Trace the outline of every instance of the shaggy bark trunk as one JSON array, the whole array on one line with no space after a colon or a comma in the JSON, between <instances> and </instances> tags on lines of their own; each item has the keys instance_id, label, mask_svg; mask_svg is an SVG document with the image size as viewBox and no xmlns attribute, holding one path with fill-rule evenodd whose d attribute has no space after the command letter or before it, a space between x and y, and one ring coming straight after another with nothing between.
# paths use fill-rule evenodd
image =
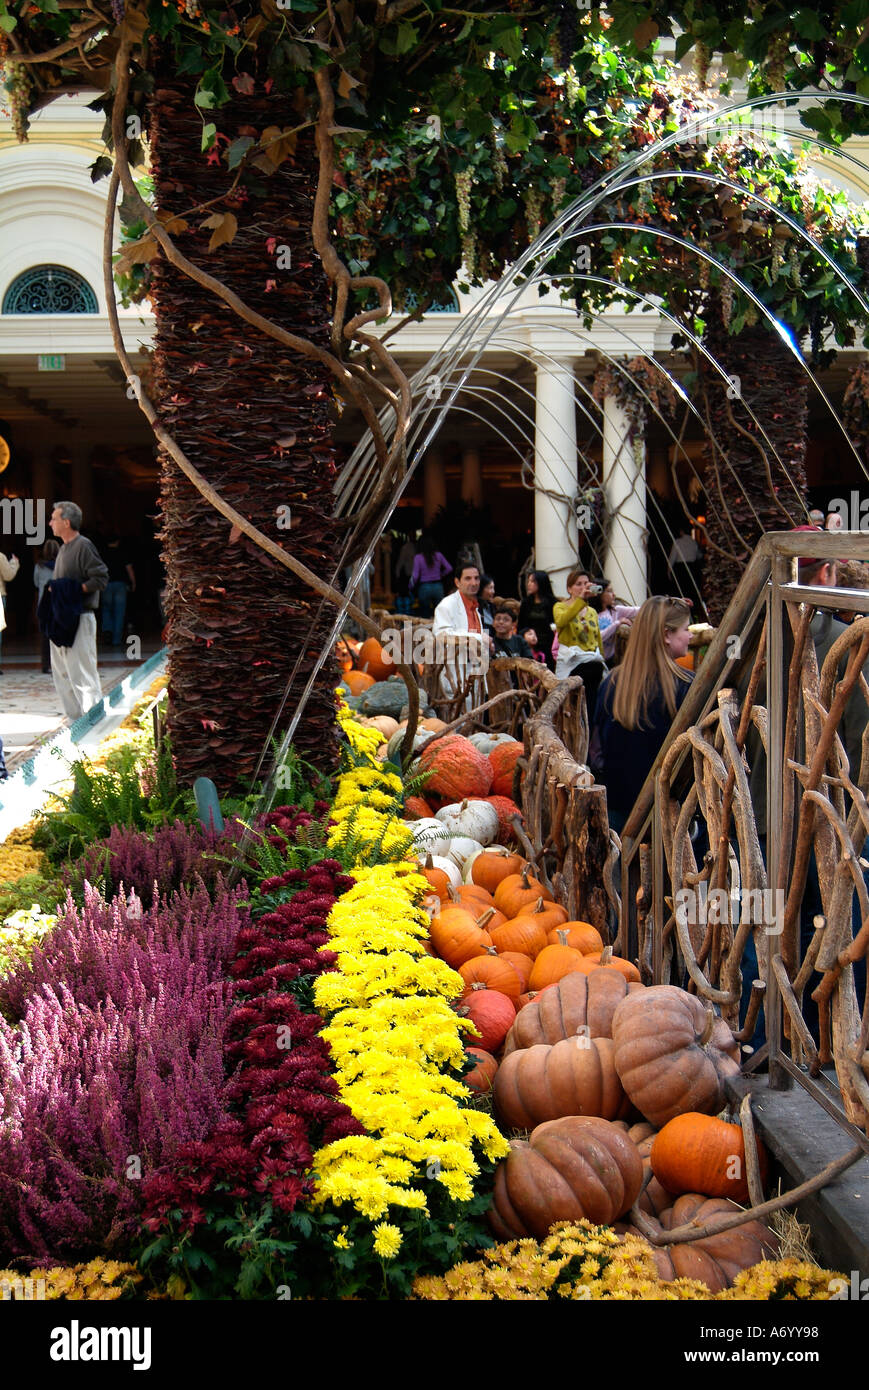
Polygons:
<instances>
[{"instance_id":1,"label":"shaggy bark trunk","mask_svg":"<svg viewBox=\"0 0 869 1390\"><path fill-rule=\"evenodd\" d=\"M708 428L718 447L707 441L703 451L707 500L707 529L710 543L704 563L703 592L712 624L718 625L736 588L747 560L764 531L783 531L805 520L808 376L782 339L763 324L730 336L721 316L720 303L716 300L706 328L704 345L732 382L733 399L728 399L728 385L705 358L700 362ZM738 396L737 391L751 408L782 461L778 463Z\"/></svg>"},{"instance_id":2,"label":"shaggy bark trunk","mask_svg":"<svg viewBox=\"0 0 869 1390\"><path fill-rule=\"evenodd\" d=\"M334 471L330 377L324 368L292 353L239 319L228 307L160 258L152 264L154 313L153 389L162 422L212 485L243 514L323 577L331 577L338 551L330 494ZM169 706L168 725L179 778L189 784L199 775L211 776L222 791L248 784L297 656L303 654L299 673L280 724L284 728L325 639L334 612L327 606L316 623L317 596L245 538L232 541L227 521L205 502L168 457L161 456L161 536L168 577ZM245 193L190 218L190 228L175 237L189 258L225 282L255 309L327 347L330 289L311 244L310 221L317 167L311 138L300 138L296 155ZM193 103L196 80L159 68L148 120L157 211L179 215L226 192L234 178L224 163L201 153L202 120ZM334 689L338 670L330 657L320 674L296 735L296 752L326 771L334 766L337 748ZM221 151L238 136L297 123L285 99L268 97L259 79L254 91L203 117L217 123ZM230 211L239 221L235 239L209 254L210 229L199 226L212 211Z\"/></svg>"}]
</instances>

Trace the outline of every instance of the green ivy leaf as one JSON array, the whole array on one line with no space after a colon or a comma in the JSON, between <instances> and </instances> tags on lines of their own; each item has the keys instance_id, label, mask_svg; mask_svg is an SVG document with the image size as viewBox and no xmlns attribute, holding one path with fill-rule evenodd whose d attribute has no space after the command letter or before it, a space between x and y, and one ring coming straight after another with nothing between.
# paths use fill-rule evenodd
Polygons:
<instances>
[{"instance_id":1,"label":"green ivy leaf","mask_svg":"<svg viewBox=\"0 0 869 1390\"><path fill-rule=\"evenodd\" d=\"M204 152L212 146L217 133L217 126L211 122L203 126L201 142L201 150Z\"/></svg>"}]
</instances>

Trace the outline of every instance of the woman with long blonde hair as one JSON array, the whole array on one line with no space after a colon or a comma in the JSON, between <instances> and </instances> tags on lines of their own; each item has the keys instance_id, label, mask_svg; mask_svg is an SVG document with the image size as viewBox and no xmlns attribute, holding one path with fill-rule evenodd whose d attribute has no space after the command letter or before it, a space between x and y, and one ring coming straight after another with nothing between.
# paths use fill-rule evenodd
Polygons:
<instances>
[{"instance_id":1,"label":"woman with long blonde hair","mask_svg":"<svg viewBox=\"0 0 869 1390\"><path fill-rule=\"evenodd\" d=\"M593 723L591 763L598 779L607 787L609 823L616 831L622 829L694 676L677 664L677 658L686 654L690 640L690 601L656 595L645 602L634 619L622 663L604 678L599 690Z\"/></svg>"}]
</instances>

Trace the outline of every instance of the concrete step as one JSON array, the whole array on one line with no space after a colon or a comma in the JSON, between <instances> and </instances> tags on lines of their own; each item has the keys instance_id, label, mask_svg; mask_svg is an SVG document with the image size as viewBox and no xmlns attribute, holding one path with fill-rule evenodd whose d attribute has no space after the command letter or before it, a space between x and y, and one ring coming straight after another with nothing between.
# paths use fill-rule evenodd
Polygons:
<instances>
[{"instance_id":1,"label":"concrete step","mask_svg":"<svg viewBox=\"0 0 869 1390\"><path fill-rule=\"evenodd\" d=\"M804 1183L853 1146L854 1141L819 1104L796 1084L789 1091L770 1091L767 1076L736 1079L727 1085L728 1100L736 1106L750 1089L756 1130L766 1147L774 1164L771 1194L777 1193L779 1176L783 1192ZM816 1256L826 1265L849 1276L855 1270L863 1278L869 1276L869 1154L858 1160L843 1174L794 1208L800 1219L811 1226Z\"/></svg>"}]
</instances>

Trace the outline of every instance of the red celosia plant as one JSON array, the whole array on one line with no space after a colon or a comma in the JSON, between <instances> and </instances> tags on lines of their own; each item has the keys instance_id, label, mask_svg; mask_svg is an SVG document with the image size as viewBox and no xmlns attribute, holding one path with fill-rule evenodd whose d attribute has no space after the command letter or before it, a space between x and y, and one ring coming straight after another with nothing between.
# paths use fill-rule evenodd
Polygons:
<instances>
[{"instance_id":1,"label":"red celosia plant","mask_svg":"<svg viewBox=\"0 0 869 1390\"><path fill-rule=\"evenodd\" d=\"M190 1232L206 1223L215 1228L220 1204L229 1198L231 1209L237 1210L237 1199L247 1198L256 1213L267 1198L274 1213L287 1214L314 1191L309 1169L315 1149L335 1139L364 1132L341 1100L331 1072L329 1048L319 1035L323 1020L315 1012L304 1010L314 976L334 967L334 954L317 949L328 942L327 917L336 898L353 884L336 860L324 859L305 869L290 869L261 882L259 889L293 895L239 933L228 973L234 978L235 1002L226 1033L226 1064L232 1072L226 1091L230 1114L208 1140L184 1148L170 1168L154 1176L146 1185L147 1228L154 1233ZM312 820L303 812L304 819L283 815L295 831ZM222 1229L242 1219L223 1214Z\"/></svg>"}]
</instances>

